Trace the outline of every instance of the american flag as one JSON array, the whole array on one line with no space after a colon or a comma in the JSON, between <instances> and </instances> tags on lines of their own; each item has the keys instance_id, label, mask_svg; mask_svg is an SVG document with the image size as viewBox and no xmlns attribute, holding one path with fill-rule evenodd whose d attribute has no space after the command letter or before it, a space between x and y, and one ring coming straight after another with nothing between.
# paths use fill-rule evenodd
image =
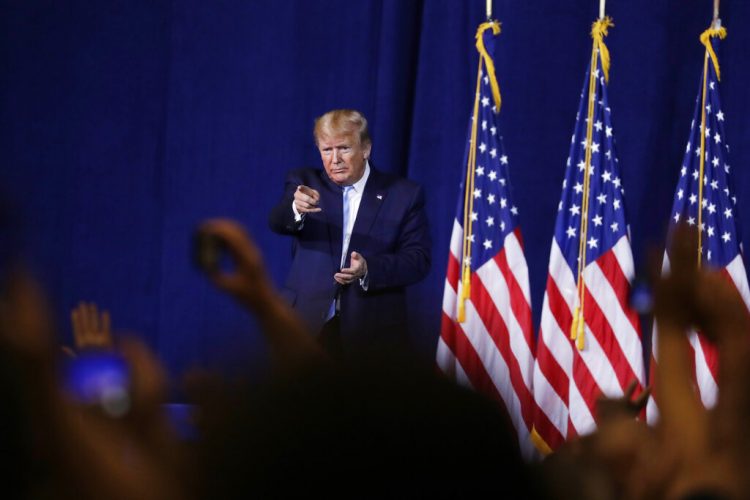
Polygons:
<instances>
[{"instance_id":1,"label":"american flag","mask_svg":"<svg viewBox=\"0 0 750 500\"><path fill-rule=\"evenodd\" d=\"M594 46L591 62L587 71L568 158L551 250L534 371L534 397L538 408L534 423L533 439L542 452L549 453L570 438L592 432L596 426L595 402L599 396L621 397L631 380L637 381L636 394L642 390L645 377L639 317L628 305L629 289L634 270L624 204L624 190L616 153L606 82L609 54L602 41L610 21L606 18L593 24Z\"/></svg>"},{"instance_id":2,"label":"american flag","mask_svg":"<svg viewBox=\"0 0 750 500\"><path fill-rule=\"evenodd\" d=\"M443 302L441 333L437 349L437 363L442 372L464 385L469 386L504 405L516 429L522 454L530 460L537 453L528 436L534 414L532 390L533 343L528 274L519 227L519 212L512 199L509 176L509 163L497 123L499 104L497 96L493 96L493 86L499 96L490 55L499 27L496 22L481 25L477 36L486 57L480 57L474 112L470 123L464 163L467 167L460 191L452 233Z\"/></svg>"},{"instance_id":3,"label":"american flag","mask_svg":"<svg viewBox=\"0 0 750 500\"><path fill-rule=\"evenodd\" d=\"M693 118L673 202L670 225L684 223L700 229L701 264L718 270L737 287L746 304L750 307L750 292L743 258L737 219L738 213L737 199L730 182L731 167L728 159L729 147L726 140L725 127L725 116L721 107L719 89L718 58L714 60L719 45L718 38L724 38L726 31L722 28L708 29L701 38L707 46ZM694 356L695 380L697 390L704 405L709 408L715 405L718 394L717 380L718 368L717 350L700 333L690 332L689 337ZM658 410L652 397L647 404L647 418L652 424L658 417ZM652 368L656 360L656 324L653 337ZM662 272L669 272L669 256L665 253ZM650 377L655 382L653 368Z\"/></svg>"}]
</instances>

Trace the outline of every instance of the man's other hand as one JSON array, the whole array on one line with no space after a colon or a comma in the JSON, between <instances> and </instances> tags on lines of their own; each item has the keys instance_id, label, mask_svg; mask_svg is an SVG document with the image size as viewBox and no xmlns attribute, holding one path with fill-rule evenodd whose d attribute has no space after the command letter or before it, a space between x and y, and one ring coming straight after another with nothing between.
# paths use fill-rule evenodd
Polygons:
<instances>
[{"instance_id":1,"label":"man's other hand","mask_svg":"<svg viewBox=\"0 0 750 500\"><path fill-rule=\"evenodd\" d=\"M322 209L318 206L320 199L320 193L314 189L300 184L294 194L294 203L295 207L299 213L307 213L320 212Z\"/></svg>"},{"instance_id":2,"label":"man's other hand","mask_svg":"<svg viewBox=\"0 0 750 500\"><path fill-rule=\"evenodd\" d=\"M362 278L367 274L367 263L364 257L355 251L351 252L350 267L344 268L334 275L334 280L343 285L347 285L357 279Z\"/></svg>"}]
</instances>

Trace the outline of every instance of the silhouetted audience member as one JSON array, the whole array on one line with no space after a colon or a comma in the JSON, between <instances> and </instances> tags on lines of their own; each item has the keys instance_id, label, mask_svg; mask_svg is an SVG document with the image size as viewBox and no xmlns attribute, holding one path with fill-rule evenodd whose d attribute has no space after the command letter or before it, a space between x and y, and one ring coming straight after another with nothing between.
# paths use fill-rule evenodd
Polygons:
<instances>
[{"instance_id":1,"label":"silhouetted audience member","mask_svg":"<svg viewBox=\"0 0 750 500\"><path fill-rule=\"evenodd\" d=\"M251 494L263 497L294 497L319 494L328 497L478 497L484 494L509 497L510 491L524 491L517 498L535 498L508 422L497 406L409 364L387 356L375 356L354 366L322 366L299 372L294 376L280 376L264 386L250 388L246 395L224 400L213 407L215 421L205 421L202 469L208 474L203 494L229 498Z\"/></svg>"}]
</instances>

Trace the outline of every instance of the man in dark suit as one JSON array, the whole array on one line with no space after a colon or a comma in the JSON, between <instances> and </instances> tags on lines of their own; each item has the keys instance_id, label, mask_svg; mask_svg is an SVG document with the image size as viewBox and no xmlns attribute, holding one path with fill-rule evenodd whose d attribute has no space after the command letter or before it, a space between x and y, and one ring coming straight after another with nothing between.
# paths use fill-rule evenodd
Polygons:
<instances>
[{"instance_id":1,"label":"man in dark suit","mask_svg":"<svg viewBox=\"0 0 750 500\"><path fill-rule=\"evenodd\" d=\"M405 287L421 280L428 272L431 260L429 231L424 206L424 194L420 186L409 180L377 171L369 165L371 142L365 117L356 110L333 110L316 119L314 133L324 169L303 168L291 171L287 176L284 196L268 217L272 231L293 236L293 261L283 292L313 333L318 334L324 346L336 354L347 348L384 343L401 343L406 341L406 302Z\"/></svg>"}]
</instances>

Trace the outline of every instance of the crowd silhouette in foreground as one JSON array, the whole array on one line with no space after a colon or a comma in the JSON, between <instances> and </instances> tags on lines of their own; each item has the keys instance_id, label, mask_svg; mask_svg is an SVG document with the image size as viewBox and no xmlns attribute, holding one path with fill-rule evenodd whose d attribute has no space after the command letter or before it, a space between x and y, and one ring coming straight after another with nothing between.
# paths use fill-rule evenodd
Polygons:
<instances>
[{"instance_id":1,"label":"crowd silhouette in foreground","mask_svg":"<svg viewBox=\"0 0 750 500\"><path fill-rule=\"evenodd\" d=\"M750 318L735 288L718 274L697 267L695 234L681 227L674 235L671 251L672 273L665 278L654 277L655 315L659 325L658 402L662 419L652 428L638 419L645 399L601 400L598 432L569 443L539 463L523 463L510 422L500 406L439 376L432 366L424 366L406 353L377 347L332 360L280 297L267 276L258 249L242 227L232 220L218 219L202 223L199 232L220 242L234 264L230 270L211 269L206 276L258 319L273 359L272 373L261 381L237 383L209 373L194 373L185 381L195 433L188 438L177 431L165 412L167 377L158 359L138 338L112 335L109 315L92 303L80 303L71 313L75 346L60 348L43 291L17 259L2 266L2 298L0 302L0 395L0 435L5 461L2 469L2 498L151 499L328 497L363 498L515 498L629 499L634 498L715 499L749 497L750 485L745 463L750 444L750 392L744 388L750 377ZM115 409L75 398L61 375L63 366L94 353L114 353L126 361L129 375L128 398ZM705 410L693 389L686 330L697 327L718 345L721 360L720 397L714 410Z\"/></svg>"}]
</instances>

